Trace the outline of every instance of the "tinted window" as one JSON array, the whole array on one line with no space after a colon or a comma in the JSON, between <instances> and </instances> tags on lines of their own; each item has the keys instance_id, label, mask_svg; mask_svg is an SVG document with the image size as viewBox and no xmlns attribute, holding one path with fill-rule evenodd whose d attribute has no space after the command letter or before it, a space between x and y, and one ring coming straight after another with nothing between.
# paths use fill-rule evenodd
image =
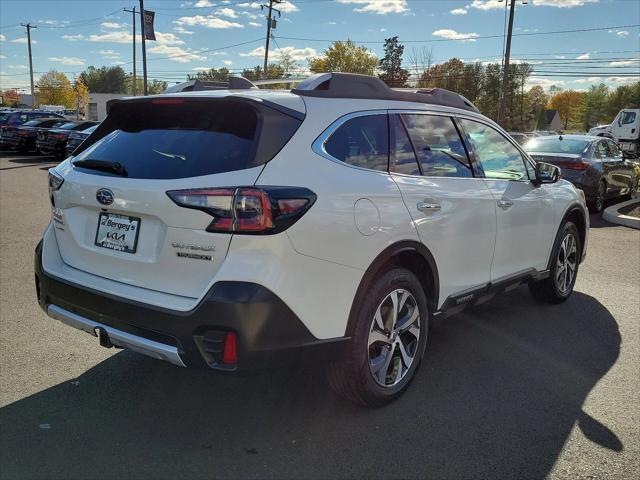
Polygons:
<instances>
[{"instance_id":1,"label":"tinted window","mask_svg":"<svg viewBox=\"0 0 640 480\"><path fill-rule=\"evenodd\" d=\"M414 150L402 121L399 116L395 115L393 116L395 127L395 141L394 160L391 167L392 172L410 175L420 175L420 171L418 165Z\"/></svg>"},{"instance_id":2,"label":"tinted window","mask_svg":"<svg viewBox=\"0 0 640 480\"><path fill-rule=\"evenodd\" d=\"M301 121L264 105L254 105L244 101L206 99L202 100L179 100L180 103L155 103L151 101L124 102L113 105L110 114L89 139L91 143L84 143L74 160L94 160L117 161L124 166L130 178L164 179L193 177L250 168L266 163L280 151L299 127ZM96 174L104 174L95 170L84 170Z\"/></svg>"},{"instance_id":3,"label":"tinted window","mask_svg":"<svg viewBox=\"0 0 640 480\"><path fill-rule=\"evenodd\" d=\"M461 177L473 177L472 170L461 140L451 118L442 116L438 116L414 114L405 114L401 117L406 126L420 163L424 176Z\"/></svg>"},{"instance_id":4,"label":"tinted window","mask_svg":"<svg viewBox=\"0 0 640 480\"><path fill-rule=\"evenodd\" d=\"M325 149L331 156L348 164L359 167L383 171L387 171L389 150L388 127L387 115L379 114L356 117L345 122L334 132L325 144Z\"/></svg>"},{"instance_id":5,"label":"tinted window","mask_svg":"<svg viewBox=\"0 0 640 480\"><path fill-rule=\"evenodd\" d=\"M55 128L67 130L71 130L75 129L78 125L77 123L73 122L67 122L69 123L65 123Z\"/></svg>"},{"instance_id":6,"label":"tinted window","mask_svg":"<svg viewBox=\"0 0 640 480\"><path fill-rule=\"evenodd\" d=\"M524 145L524 149L528 152L549 153L557 153L580 154L586 151L590 143L588 140L584 140L572 138L551 136L547 137L540 137L530 140Z\"/></svg>"},{"instance_id":7,"label":"tinted window","mask_svg":"<svg viewBox=\"0 0 640 480\"><path fill-rule=\"evenodd\" d=\"M478 122L461 119L461 123L468 137L469 142L473 145L477 159L481 165L487 178L513 180L517 180L528 179L527 171L520 151L496 130L489 126Z\"/></svg>"},{"instance_id":8,"label":"tinted window","mask_svg":"<svg viewBox=\"0 0 640 480\"><path fill-rule=\"evenodd\" d=\"M40 120L31 120L24 123L23 126L36 126L41 124L46 122L44 122Z\"/></svg>"}]
</instances>

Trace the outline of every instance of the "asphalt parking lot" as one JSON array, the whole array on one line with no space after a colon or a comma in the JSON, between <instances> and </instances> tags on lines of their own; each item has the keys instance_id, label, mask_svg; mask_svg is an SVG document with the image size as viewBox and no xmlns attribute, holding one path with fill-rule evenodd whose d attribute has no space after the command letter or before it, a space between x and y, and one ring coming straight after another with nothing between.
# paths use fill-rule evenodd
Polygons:
<instances>
[{"instance_id":1,"label":"asphalt parking lot","mask_svg":"<svg viewBox=\"0 0 640 480\"><path fill-rule=\"evenodd\" d=\"M124 351L100 348L96 339L47 318L36 303L33 281L33 250L50 216L46 185L46 169L57 162L48 157L0 155L0 477L15 479L39 478L318 478L499 478L640 478L640 232L606 223L593 214L588 257L580 270L574 296L560 306L537 306L524 288L455 316L430 337L424 364L408 393L392 405L376 410L359 409L330 394L319 370L311 367L247 377L220 376L207 371L190 371Z\"/></svg>"}]
</instances>

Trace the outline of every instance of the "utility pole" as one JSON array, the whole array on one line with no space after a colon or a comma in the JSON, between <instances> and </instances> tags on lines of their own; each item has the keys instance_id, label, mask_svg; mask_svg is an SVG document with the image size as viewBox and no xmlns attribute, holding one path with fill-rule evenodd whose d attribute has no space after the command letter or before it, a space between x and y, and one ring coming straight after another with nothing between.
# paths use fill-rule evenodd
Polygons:
<instances>
[{"instance_id":1,"label":"utility pole","mask_svg":"<svg viewBox=\"0 0 640 480\"><path fill-rule=\"evenodd\" d=\"M148 94L147 79L146 49L146 42L145 19L145 12L144 7L143 0L139 0L140 6L141 28L142 45L143 67L143 86L144 95L147 96Z\"/></svg>"},{"instance_id":2,"label":"utility pole","mask_svg":"<svg viewBox=\"0 0 640 480\"><path fill-rule=\"evenodd\" d=\"M30 82L32 102L32 110L34 110L36 101L35 97L34 82L33 75L32 52L31 40L31 36L30 32L31 28L37 28L37 26L33 26L29 23L25 24L20 24L25 27L26 27L27 31L28 45L29 63L30 75Z\"/></svg>"},{"instance_id":3,"label":"utility pole","mask_svg":"<svg viewBox=\"0 0 640 480\"><path fill-rule=\"evenodd\" d=\"M269 5L261 5L261 8L268 8L267 25L267 29L265 51L264 63L263 72L264 78L267 79L268 56L269 52L270 40L273 18L272 20L272 14L274 10L278 13L279 17L281 14L280 10L273 8L273 4L280 4L282 0L269 0Z\"/></svg>"},{"instance_id":4,"label":"utility pole","mask_svg":"<svg viewBox=\"0 0 640 480\"><path fill-rule=\"evenodd\" d=\"M137 93L136 66L136 43L135 39L136 35L136 7L134 6L131 10L123 9L126 12L132 13L133 37L132 43L133 45L133 82L132 91L134 97Z\"/></svg>"},{"instance_id":5,"label":"utility pole","mask_svg":"<svg viewBox=\"0 0 640 480\"><path fill-rule=\"evenodd\" d=\"M507 96L508 84L509 68L511 44L513 25L516 0L506 0L510 2L510 7L508 29L505 52L503 71L502 92L502 102L501 100L498 116L498 122L502 121L504 118Z\"/></svg>"}]
</instances>

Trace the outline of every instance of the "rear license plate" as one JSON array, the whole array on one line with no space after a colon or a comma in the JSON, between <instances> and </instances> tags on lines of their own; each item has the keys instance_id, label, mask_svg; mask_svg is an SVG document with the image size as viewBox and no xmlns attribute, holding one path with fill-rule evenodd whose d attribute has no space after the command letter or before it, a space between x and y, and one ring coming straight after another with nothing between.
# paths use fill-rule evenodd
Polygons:
<instances>
[{"instance_id":1,"label":"rear license plate","mask_svg":"<svg viewBox=\"0 0 640 480\"><path fill-rule=\"evenodd\" d=\"M139 230L141 221L140 218L101 212L99 216L95 242L96 246L127 253L136 253Z\"/></svg>"}]
</instances>

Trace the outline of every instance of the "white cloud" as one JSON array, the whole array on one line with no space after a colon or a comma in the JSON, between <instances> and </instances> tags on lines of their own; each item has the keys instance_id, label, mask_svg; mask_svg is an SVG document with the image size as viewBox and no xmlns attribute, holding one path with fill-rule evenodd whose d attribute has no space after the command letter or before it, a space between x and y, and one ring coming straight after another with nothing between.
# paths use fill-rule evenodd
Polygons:
<instances>
[{"instance_id":1,"label":"white cloud","mask_svg":"<svg viewBox=\"0 0 640 480\"><path fill-rule=\"evenodd\" d=\"M258 15L255 14L247 11L241 11L240 14L243 15L252 20L256 20L259 18Z\"/></svg>"},{"instance_id":2,"label":"white cloud","mask_svg":"<svg viewBox=\"0 0 640 480\"><path fill-rule=\"evenodd\" d=\"M66 20L55 20L47 19L45 20L38 20L38 23L41 24L49 26L56 26L65 25L70 23L70 21Z\"/></svg>"},{"instance_id":3,"label":"white cloud","mask_svg":"<svg viewBox=\"0 0 640 480\"><path fill-rule=\"evenodd\" d=\"M538 77L530 77L527 81L526 88L530 88L534 86L540 86L543 88L547 88L555 85L557 86L566 83L562 80L554 79Z\"/></svg>"},{"instance_id":4,"label":"white cloud","mask_svg":"<svg viewBox=\"0 0 640 480\"><path fill-rule=\"evenodd\" d=\"M477 33L461 33L451 29L441 29L433 32L432 33L433 36L441 37L446 39L467 41L471 42L475 42L475 37L479 37Z\"/></svg>"},{"instance_id":5,"label":"white cloud","mask_svg":"<svg viewBox=\"0 0 640 480\"><path fill-rule=\"evenodd\" d=\"M234 63L230 60L224 60L223 63L224 64L228 66L232 65Z\"/></svg>"},{"instance_id":6,"label":"white cloud","mask_svg":"<svg viewBox=\"0 0 640 480\"><path fill-rule=\"evenodd\" d=\"M607 77L606 81L610 83L619 84L629 84L634 83L637 81L637 77L621 77L614 76L610 77Z\"/></svg>"},{"instance_id":7,"label":"white cloud","mask_svg":"<svg viewBox=\"0 0 640 480\"><path fill-rule=\"evenodd\" d=\"M159 44L147 50L151 53L162 55L166 55L170 60L182 63L187 63L195 60L202 61L206 60L206 56L204 56L195 51L182 49L181 47L171 46L164 44Z\"/></svg>"},{"instance_id":8,"label":"white cloud","mask_svg":"<svg viewBox=\"0 0 640 480\"><path fill-rule=\"evenodd\" d=\"M449 12L453 15L466 15L468 12L466 8L457 8L452 10Z\"/></svg>"},{"instance_id":9,"label":"white cloud","mask_svg":"<svg viewBox=\"0 0 640 480\"><path fill-rule=\"evenodd\" d=\"M621 30L616 32L616 35L622 37L627 37L629 34L629 32L625 30Z\"/></svg>"},{"instance_id":10,"label":"white cloud","mask_svg":"<svg viewBox=\"0 0 640 480\"><path fill-rule=\"evenodd\" d=\"M609 63L609 66L633 66L638 65L640 68L640 58L636 58L634 59L622 61L614 61Z\"/></svg>"},{"instance_id":11,"label":"white cloud","mask_svg":"<svg viewBox=\"0 0 640 480\"><path fill-rule=\"evenodd\" d=\"M110 49L106 49L108 50L99 50L98 53L104 57L107 58L112 59L116 59L120 57L120 53Z\"/></svg>"},{"instance_id":12,"label":"white cloud","mask_svg":"<svg viewBox=\"0 0 640 480\"><path fill-rule=\"evenodd\" d=\"M123 61L118 61L120 60L111 62L111 64L117 66L121 65L125 65L127 63Z\"/></svg>"},{"instance_id":13,"label":"white cloud","mask_svg":"<svg viewBox=\"0 0 640 480\"><path fill-rule=\"evenodd\" d=\"M123 29L123 28L127 27L127 24L123 23L109 22L104 22L100 24L104 29L115 30Z\"/></svg>"},{"instance_id":14,"label":"white cloud","mask_svg":"<svg viewBox=\"0 0 640 480\"><path fill-rule=\"evenodd\" d=\"M5 41L6 39L5 35L1 34L0 35L0 41Z\"/></svg>"},{"instance_id":15,"label":"white cloud","mask_svg":"<svg viewBox=\"0 0 640 480\"><path fill-rule=\"evenodd\" d=\"M354 9L355 12L364 13L373 13L383 15L390 13L404 13L410 11L406 0L338 0L338 3L363 5L362 7L358 7Z\"/></svg>"},{"instance_id":16,"label":"white cloud","mask_svg":"<svg viewBox=\"0 0 640 480\"><path fill-rule=\"evenodd\" d=\"M221 8L215 11L215 15L224 16L230 18L238 18L238 14L231 8Z\"/></svg>"},{"instance_id":17,"label":"white cloud","mask_svg":"<svg viewBox=\"0 0 640 480\"><path fill-rule=\"evenodd\" d=\"M8 67L11 69L25 70L29 68L25 65L9 65Z\"/></svg>"},{"instance_id":18,"label":"white cloud","mask_svg":"<svg viewBox=\"0 0 640 480\"><path fill-rule=\"evenodd\" d=\"M288 46L283 48L279 48L269 51L269 58L274 61L278 61L282 59L283 53L288 53L292 59L297 61L315 57L318 55L317 51L313 48L309 47L305 48L296 48L292 46ZM244 53L240 53L240 56L245 57L249 57L264 58L265 51L265 47L258 47L251 51Z\"/></svg>"},{"instance_id":19,"label":"white cloud","mask_svg":"<svg viewBox=\"0 0 640 480\"><path fill-rule=\"evenodd\" d=\"M88 41L95 42L128 43L131 43L133 39L133 35L131 33L124 31L116 31L97 35L99 34L93 34L86 38ZM155 32L156 40L157 45L182 45L185 43L178 37L172 33ZM140 35L136 35L136 41L139 41L141 37ZM152 44L150 41L148 45Z\"/></svg>"},{"instance_id":20,"label":"white cloud","mask_svg":"<svg viewBox=\"0 0 640 480\"><path fill-rule=\"evenodd\" d=\"M575 58L578 60L585 60L590 59L590 53L586 53L581 55L580 55Z\"/></svg>"},{"instance_id":21,"label":"white cloud","mask_svg":"<svg viewBox=\"0 0 640 480\"><path fill-rule=\"evenodd\" d=\"M469 7L476 9L487 11L487 10L500 9L505 9L505 3L498 0L473 0Z\"/></svg>"},{"instance_id":22,"label":"white cloud","mask_svg":"<svg viewBox=\"0 0 640 480\"><path fill-rule=\"evenodd\" d=\"M193 31L187 30L183 27L178 25L173 27L173 30L178 33L183 34L189 35L193 35L194 33Z\"/></svg>"},{"instance_id":23,"label":"white cloud","mask_svg":"<svg viewBox=\"0 0 640 480\"><path fill-rule=\"evenodd\" d=\"M85 64L85 60L77 57L69 57L63 56L61 57L48 57L48 60L65 65L83 65Z\"/></svg>"},{"instance_id":24,"label":"white cloud","mask_svg":"<svg viewBox=\"0 0 640 480\"><path fill-rule=\"evenodd\" d=\"M203 71L209 71L210 69L210 67L195 67L190 70L198 72Z\"/></svg>"},{"instance_id":25,"label":"white cloud","mask_svg":"<svg viewBox=\"0 0 640 480\"><path fill-rule=\"evenodd\" d=\"M291 2L287 1L286 1L277 6L277 7L281 12L285 13L289 13L299 11L299 9L296 5Z\"/></svg>"},{"instance_id":26,"label":"white cloud","mask_svg":"<svg viewBox=\"0 0 640 480\"><path fill-rule=\"evenodd\" d=\"M196 8L200 8L213 7L217 4L211 2L207 0L199 0L193 6Z\"/></svg>"},{"instance_id":27,"label":"white cloud","mask_svg":"<svg viewBox=\"0 0 640 480\"><path fill-rule=\"evenodd\" d=\"M259 23L251 21L247 24L250 26L255 27L262 27L263 25Z\"/></svg>"},{"instance_id":28,"label":"white cloud","mask_svg":"<svg viewBox=\"0 0 640 480\"><path fill-rule=\"evenodd\" d=\"M223 51L217 51L209 53L209 56L224 56L228 55L228 53Z\"/></svg>"},{"instance_id":29,"label":"white cloud","mask_svg":"<svg viewBox=\"0 0 640 480\"><path fill-rule=\"evenodd\" d=\"M247 2L245 3L241 3L237 5L240 8L250 8L257 9L261 7L261 4L256 2Z\"/></svg>"},{"instance_id":30,"label":"white cloud","mask_svg":"<svg viewBox=\"0 0 640 480\"><path fill-rule=\"evenodd\" d=\"M62 35L62 39L70 41L77 41L82 40L85 38L83 34L79 34L71 35L65 34L67 35Z\"/></svg>"},{"instance_id":31,"label":"white cloud","mask_svg":"<svg viewBox=\"0 0 640 480\"><path fill-rule=\"evenodd\" d=\"M21 37L11 40L11 43L26 44L27 42L27 37ZM32 39L31 42L33 44L40 43L37 41Z\"/></svg>"},{"instance_id":32,"label":"white cloud","mask_svg":"<svg viewBox=\"0 0 640 480\"><path fill-rule=\"evenodd\" d=\"M4 55L0 54L0 59L5 59L8 58Z\"/></svg>"},{"instance_id":33,"label":"white cloud","mask_svg":"<svg viewBox=\"0 0 640 480\"><path fill-rule=\"evenodd\" d=\"M568 8L579 7L589 3L598 3L600 0L533 0L533 6L545 6L563 8Z\"/></svg>"},{"instance_id":34,"label":"white cloud","mask_svg":"<svg viewBox=\"0 0 640 480\"><path fill-rule=\"evenodd\" d=\"M243 25L236 22L232 22L215 17L211 15L206 16L199 15L189 16L181 17L173 22L176 24L182 26L186 25L191 26L202 26L207 28L218 29L243 28Z\"/></svg>"}]
</instances>

